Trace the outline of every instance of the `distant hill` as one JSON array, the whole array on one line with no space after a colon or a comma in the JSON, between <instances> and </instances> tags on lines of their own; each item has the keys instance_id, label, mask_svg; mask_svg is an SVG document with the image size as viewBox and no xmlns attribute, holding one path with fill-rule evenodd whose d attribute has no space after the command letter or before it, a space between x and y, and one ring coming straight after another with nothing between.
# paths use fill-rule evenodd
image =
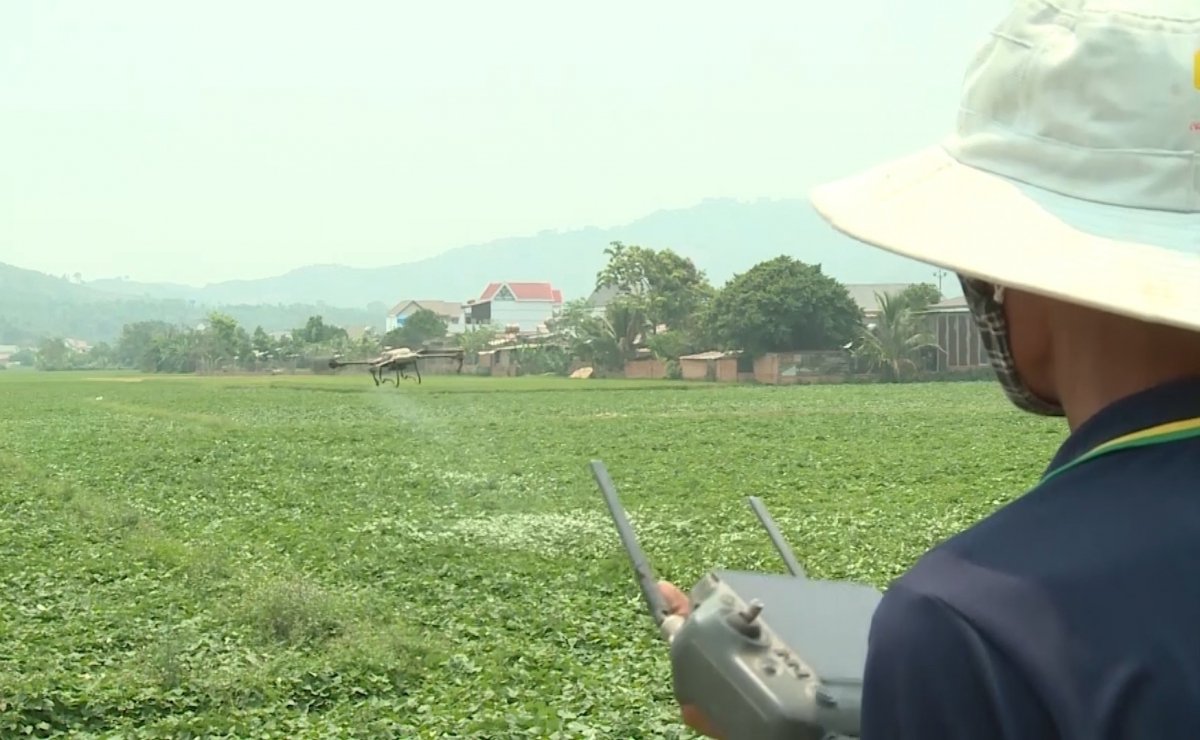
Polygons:
<instances>
[{"instance_id":1,"label":"distant hill","mask_svg":"<svg viewBox=\"0 0 1200 740\"><path fill-rule=\"evenodd\" d=\"M257 304L207 304L196 300L173 298L139 297L99 289L95 284L80 284L34 271L0 263L0 344L32 343L45 336L70 337L94 342L115 340L125 324L145 320L158 320L193 326L215 308L230 314L249 330L260 325L267 331L281 331L303 326L309 316L319 314L328 322L343 325L370 325L382 329L386 307L381 304L357 309L338 308L307 301L283 305Z\"/></svg>"},{"instance_id":2,"label":"distant hill","mask_svg":"<svg viewBox=\"0 0 1200 740\"><path fill-rule=\"evenodd\" d=\"M821 263L825 272L846 283L891 283L933 281L934 268L862 244L836 233L802 200L762 200L747 202L714 198L689 208L659 211L624 226L608 229L590 227L566 232L546 231L530 236L508 238L456 248L424 260L387 267L358 268L329 264L303 267L273 278L228 281L200 287L99 279L86 285L112 293L145 297L193 300L207 304L304 303L322 302L332 306L363 307L370 301L391 305L406 297L463 300L474 297L492 280L550 280L570 299L589 295L604 260L602 250L613 240L656 248L670 248L690 258L718 285L761 261L785 254L809 263ZM947 295L957 293L957 283L947 281Z\"/></svg>"}]
</instances>

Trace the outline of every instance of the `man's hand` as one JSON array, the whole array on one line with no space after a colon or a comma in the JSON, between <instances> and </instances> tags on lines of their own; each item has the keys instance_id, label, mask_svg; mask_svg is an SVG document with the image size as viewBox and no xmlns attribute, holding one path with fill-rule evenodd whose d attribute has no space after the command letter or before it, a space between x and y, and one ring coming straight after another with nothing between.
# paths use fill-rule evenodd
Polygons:
<instances>
[{"instance_id":1,"label":"man's hand","mask_svg":"<svg viewBox=\"0 0 1200 740\"><path fill-rule=\"evenodd\" d=\"M664 581L659 581L658 587L666 602L671 613L686 618L690 610L689 601L686 594L674 585ZM681 711L683 720L686 725L705 736L721 740L721 737L708 721L699 708L691 705L681 705Z\"/></svg>"}]
</instances>

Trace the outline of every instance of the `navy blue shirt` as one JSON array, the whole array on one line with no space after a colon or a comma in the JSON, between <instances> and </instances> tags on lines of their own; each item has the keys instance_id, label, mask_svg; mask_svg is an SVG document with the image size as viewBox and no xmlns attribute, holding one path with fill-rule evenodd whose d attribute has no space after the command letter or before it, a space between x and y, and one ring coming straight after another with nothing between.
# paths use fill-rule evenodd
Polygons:
<instances>
[{"instance_id":1,"label":"navy blue shirt","mask_svg":"<svg viewBox=\"0 0 1200 740\"><path fill-rule=\"evenodd\" d=\"M864 682L861 733L862 740L1080 740L1200 738L1200 437L1113 452L1068 469L934 548L889 587L873 619ZM1199 379L1169 383L1119 400L1088 419L1062 445L1048 469L1055 469L1108 440L1162 423L1200 416Z\"/></svg>"}]
</instances>

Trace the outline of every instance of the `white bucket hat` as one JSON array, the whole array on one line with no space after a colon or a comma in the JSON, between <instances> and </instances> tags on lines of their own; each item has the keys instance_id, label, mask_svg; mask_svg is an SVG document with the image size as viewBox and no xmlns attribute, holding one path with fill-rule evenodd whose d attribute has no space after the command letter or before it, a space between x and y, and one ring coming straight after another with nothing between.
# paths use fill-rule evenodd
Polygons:
<instances>
[{"instance_id":1,"label":"white bucket hat","mask_svg":"<svg viewBox=\"0 0 1200 740\"><path fill-rule=\"evenodd\" d=\"M1145 320L1200 330L1200 0L1017 0L1010 14L992 33L968 69L955 132L938 145L854 176L815 188L809 196L816 210L837 229L862 242L986 281Z\"/></svg>"}]
</instances>

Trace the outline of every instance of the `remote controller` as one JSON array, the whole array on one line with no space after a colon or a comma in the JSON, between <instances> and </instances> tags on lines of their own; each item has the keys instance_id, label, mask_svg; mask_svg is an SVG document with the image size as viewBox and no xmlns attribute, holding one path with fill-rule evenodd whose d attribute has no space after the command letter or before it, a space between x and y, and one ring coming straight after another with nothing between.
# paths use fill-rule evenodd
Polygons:
<instances>
[{"instance_id":1,"label":"remote controller","mask_svg":"<svg viewBox=\"0 0 1200 740\"><path fill-rule=\"evenodd\" d=\"M636 538L602 461L592 461L591 468L632 565L644 600L670 651L676 700L698 707L726 740L829 740L858 737L860 699L870 620L883 594L871 586L845 582L809 580L760 500L751 496L749 502L792 575L723 570L710 571L689 592L690 612L686 618L670 614L653 571Z\"/></svg>"}]
</instances>

